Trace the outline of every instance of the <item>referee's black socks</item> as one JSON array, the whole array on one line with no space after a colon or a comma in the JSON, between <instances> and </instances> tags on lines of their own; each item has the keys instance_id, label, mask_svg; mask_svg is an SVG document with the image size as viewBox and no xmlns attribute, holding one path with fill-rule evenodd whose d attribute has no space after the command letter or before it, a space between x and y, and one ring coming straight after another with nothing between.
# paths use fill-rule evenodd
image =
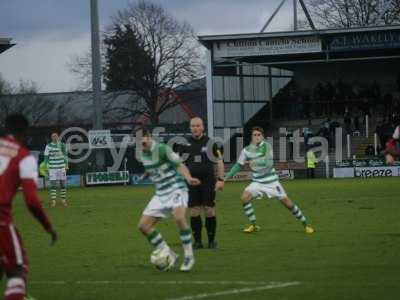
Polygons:
<instances>
[{"instance_id":1,"label":"referee's black socks","mask_svg":"<svg viewBox=\"0 0 400 300\"><path fill-rule=\"evenodd\" d=\"M193 234L193 235L195 242L200 243L201 243L202 222L201 216L197 216L193 217L193 215L190 219L191 223L191 227Z\"/></svg>"},{"instance_id":2,"label":"referee's black socks","mask_svg":"<svg viewBox=\"0 0 400 300\"><path fill-rule=\"evenodd\" d=\"M216 231L217 222L216 221L216 217L214 216L212 217L206 217L205 220L205 224L207 232L209 244L211 242L214 242Z\"/></svg>"}]
</instances>

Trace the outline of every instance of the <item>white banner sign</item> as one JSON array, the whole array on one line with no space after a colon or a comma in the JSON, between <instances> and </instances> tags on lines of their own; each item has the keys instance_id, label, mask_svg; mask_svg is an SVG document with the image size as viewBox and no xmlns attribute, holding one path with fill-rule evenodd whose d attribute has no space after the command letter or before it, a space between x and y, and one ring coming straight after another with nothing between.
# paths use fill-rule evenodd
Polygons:
<instances>
[{"instance_id":1,"label":"white banner sign","mask_svg":"<svg viewBox=\"0 0 400 300\"><path fill-rule=\"evenodd\" d=\"M372 167L338 168L334 168L334 178L366 178L387 177L396 177L400 176L400 166L387 167L383 166L381 167Z\"/></svg>"},{"instance_id":2,"label":"white banner sign","mask_svg":"<svg viewBox=\"0 0 400 300\"><path fill-rule=\"evenodd\" d=\"M240 56L255 56L278 55L322 52L322 47L321 40L316 37L295 37L291 38L283 38L263 39L241 40L227 41L214 43L213 53L215 58L233 57Z\"/></svg>"},{"instance_id":3,"label":"white banner sign","mask_svg":"<svg viewBox=\"0 0 400 300\"><path fill-rule=\"evenodd\" d=\"M354 176L354 168L352 167L350 168L334 168L333 171L333 177L336 178L353 178Z\"/></svg>"},{"instance_id":4,"label":"white banner sign","mask_svg":"<svg viewBox=\"0 0 400 300\"><path fill-rule=\"evenodd\" d=\"M355 177L367 178L382 177L396 177L400 176L400 167L356 167L354 171Z\"/></svg>"},{"instance_id":5,"label":"white banner sign","mask_svg":"<svg viewBox=\"0 0 400 300\"><path fill-rule=\"evenodd\" d=\"M244 181L251 180L251 172L247 171L240 171L231 178L226 181Z\"/></svg>"},{"instance_id":6,"label":"white banner sign","mask_svg":"<svg viewBox=\"0 0 400 300\"><path fill-rule=\"evenodd\" d=\"M89 145L90 149L99 149L110 148L112 143L111 133L110 130L89 130L88 135Z\"/></svg>"},{"instance_id":7,"label":"white banner sign","mask_svg":"<svg viewBox=\"0 0 400 300\"><path fill-rule=\"evenodd\" d=\"M226 181L247 181L252 179L251 172L249 171L241 171L236 174L236 175ZM277 170L277 174L278 174L280 180L285 179L294 179L294 174L292 170Z\"/></svg>"},{"instance_id":8,"label":"white banner sign","mask_svg":"<svg viewBox=\"0 0 400 300\"><path fill-rule=\"evenodd\" d=\"M128 171L118 171L114 172L98 172L86 173L86 185L97 185L116 184L129 183L130 178L129 173Z\"/></svg>"},{"instance_id":9,"label":"white banner sign","mask_svg":"<svg viewBox=\"0 0 400 300\"><path fill-rule=\"evenodd\" d=\"M285 179L292 179L290 180L294 179L294 172L291 170L277 170L278 175L280 180Z\"/></svg>"}]
</instances>

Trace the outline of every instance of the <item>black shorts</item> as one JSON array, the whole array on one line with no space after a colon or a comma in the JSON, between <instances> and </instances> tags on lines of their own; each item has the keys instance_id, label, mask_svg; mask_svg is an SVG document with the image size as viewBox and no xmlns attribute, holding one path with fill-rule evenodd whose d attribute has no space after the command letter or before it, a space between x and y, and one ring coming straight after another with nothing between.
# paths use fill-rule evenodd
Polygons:
<instances>
[{"instance_id":1,"label":"black shorts","mask_svg":"<svg viewBox=\"0 0 400 300\"><path fill-rule=\"evenodd\" d=\"M213 182L204 182L199 186L195 187L191 186L189 186L189 200L188 204L189 208L192 207L202 206L213 207L215 206L215 198L216 194L215 189L215 181L211 181Z\"/></svg>"}]
</instances>

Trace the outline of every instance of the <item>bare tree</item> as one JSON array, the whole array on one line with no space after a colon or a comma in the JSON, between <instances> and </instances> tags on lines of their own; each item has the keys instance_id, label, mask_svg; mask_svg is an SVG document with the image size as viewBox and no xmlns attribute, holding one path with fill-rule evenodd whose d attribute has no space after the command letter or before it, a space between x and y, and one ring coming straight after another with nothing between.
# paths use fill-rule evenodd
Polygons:
<instances>
[{"instance_id":1,"label":"bare tree","mask_svg":"<svg viewBox=\"0 0 400 300\"><path fill-rule=\"evenodd\" d=\"M337 28L348 27L357 27L395 24L400 22L400 0L307 0L307 5L314 20L317 23L318 27Z\"/></svg>"},{"instance_id":2,"label":"bare tree","mask_svg":"<svg viewBox=\"0 0 400 300\"><path fill-rule=\"evenodd\" d=\"M177 86L186 83L204 76L204 67L202 59L203 51L191 26L185 22L179 22L160 5L143 0L129 3L126 8L118 12L112 19L112 23L107 29L104 35L102 50L104 82L108 91L131 91L136 95L131 97L128 106L111 105L111 103L105 103L105 113L114 115L118 112L125 118L133 118L139 115L144 115L154 123L158 123L159 116L166 110L178 104L172 90ZM86 90L91 88L91 62L90 51L81 56L74 57L69 64L71 72L77 75ZM124 35L129 29L132 33L137 44L134 52L130 47L114 49L115 45L106 45L105 41L112 39L118 30ZM116 65L127 66L131 63L129 71L124 70L118 79L111 74L110 69ZM110 61L110 49L124 52L124 55L120 55L120 60ZM139 53L144 60L137 60L132 66L132 61Z\"/></svg>"},{"instance_id":3,"label":"bare tree","mask_svg":"<svg viewBox=\"0 0 400 300\"><path fill-rule=\"evenodd\" d=\"M166 110L178 104L173 90L176 86L187 83L203 75L200 47L197 42L196 36L191 26L185 22L180 22L175 19L160 5L141 0L136 3L130 3L126 9L119 11L113 19L113 25L109 29L107 35L114 36L119 32L131 34L136 48L135 55L142 57L141 61L132 62L138 67L130 69L131 73L125 75L133 79L126 81L126 85L115 87L130 89L145 101L145 106L136 113L146 115L154 123L158 123L160 115ZM109 70L113 67L108 60L105 72L105 78L107 86L116 78L107 77ZM143 61L148 62L147 66ZM108 46L107 51L111 49Z\"/></svg>"},{"instance_id":4,"label":"bare tree","mask_svg":"<svg viewBox=\"0 0 400 300\"><path fill-rule=\"evenodd\" d=\"M110 123L135 122L140 115L138 112L145 112L145 105L144 101L137 96L134 92L130 91L114 91L107 93L103 94L104 109L103 110L104 120Z\"/></svg>"},{"instance_id":5,"label":"bare tree","mask_svg":"<svg viewBox=\"0 0 400 300\"><path fill-rule=\"evenodd\" d=\"M84 91L88 91L92 89L92 77L91 50L87 50L84 54L77 54L70 57L68 63L67 61L67 66L72 74L79 80L79 85L78 83L77 89ZM101 43L100 49L101 57L101 65L103 70L105 67L105 55L104 57L105 50L104 43Z\"/></svg>"},{"instance_id":6,"label":"bare tree","mask_svg":"<svg viewBox=\"0 0 400 300\"><path fill-rule=\"evenodd\" d=\"M92 73L91 68L91 55L90 51L80 55L73 55L67 63L70 72L79 80L79 85L78 83L77 89L85 91L89 91L92 87L91 76Z\"/></svg>"},{"instance_id":7,"label":"bare tree","mask_svg":"<svg viewBox=\"0 0 400 300\"><path fill-rule=\"evenodd\" d=\"M0 73L0 96L3 95L11 94L13 89L10 83L5 80Z\"/></svg>"}]
</instances>

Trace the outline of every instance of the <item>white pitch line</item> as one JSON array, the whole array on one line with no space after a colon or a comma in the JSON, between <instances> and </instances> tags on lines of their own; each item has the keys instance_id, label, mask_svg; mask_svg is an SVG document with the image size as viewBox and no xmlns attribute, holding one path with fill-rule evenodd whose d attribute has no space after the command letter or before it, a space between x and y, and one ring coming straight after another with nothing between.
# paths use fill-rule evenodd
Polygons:
<instances>
[{"instance_id":1,"label":"white pitch line","mask_svg":"<svg viewBox=\"0 0 400 300\"><path fill-rule=\"evenodd\" d=\"M283 283L281 282L254 281L206 281L196 280L174 281L110 281L106 280L80 281L66 281L60 280L58 281L30 281L29 284L36 285L112 285L116 284L123 285L254 285L258 286L263 285L278 285Z\"/></svg>"},{"instance_id":2,"label":"white pitch line","mask_svg":"<svg viewBox=\"0 0 400 300\"><path fill-rule=\"evenodd\" d=\"M64 285L68 283L65 281L59 280L61 281L29 281L29 284L38 285Z\"/></svg>"},{"instance_id":3,"label":"white pitch line","mask_svg":"<svg viewBox=\"0 0 400 300\"><path fill-rule=\"evenodd\" d=\"M259 291L272 289L283 288L291 286L299 285L301 283L299 282L289 282L285 283L276 283L258 287L250 288L235 289L212 293L205 293L196 295L180 297L181 298L169 298L165 300L186 300L203 299L213 297L232 295L245 293L249 293Z\"/></svg>"}]
</instances>

